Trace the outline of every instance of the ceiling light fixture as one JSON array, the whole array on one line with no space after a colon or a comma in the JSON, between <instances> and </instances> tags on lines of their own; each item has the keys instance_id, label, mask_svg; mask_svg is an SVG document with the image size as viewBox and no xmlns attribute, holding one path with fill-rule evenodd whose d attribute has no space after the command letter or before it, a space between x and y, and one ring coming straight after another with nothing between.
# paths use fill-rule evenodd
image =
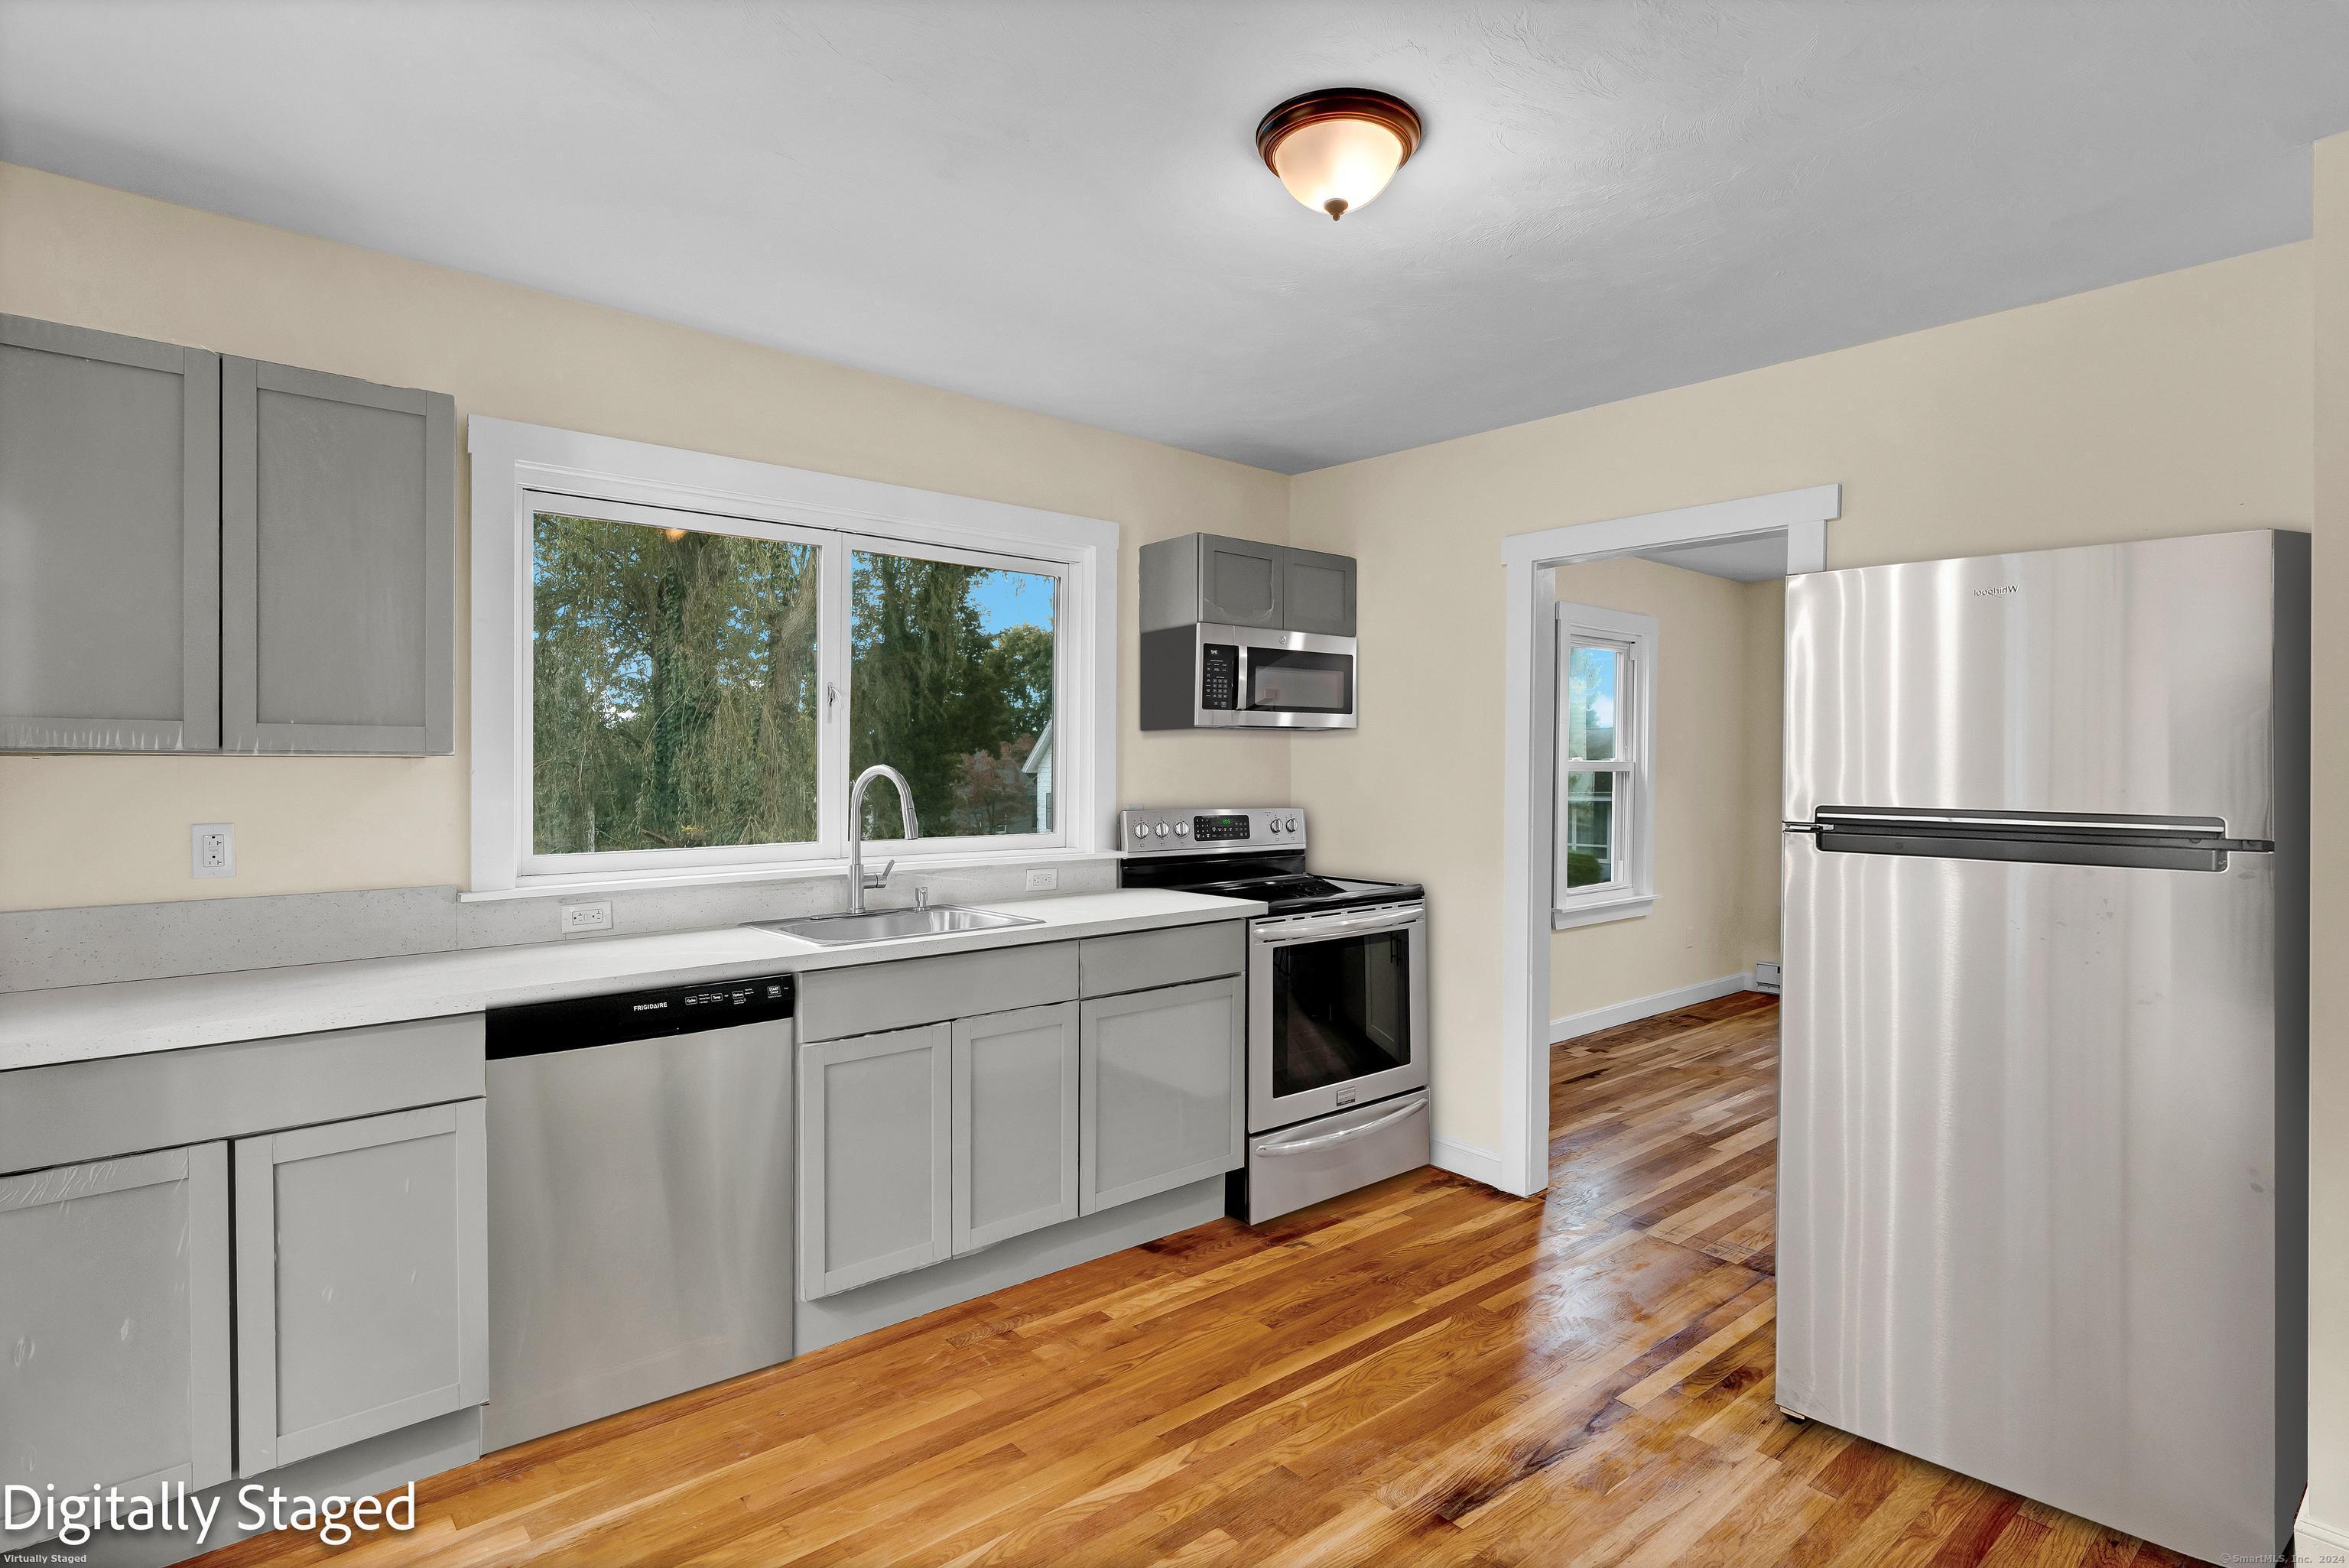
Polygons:
<instances>
[{"instance_id":1,"label":"ceiling light fixture","mask_svg":"<svg viewBox=\"0 0 2349 1568\"><path fill-rule=\"evenodd\" d=\"M1414 151L1423 134L1420 117L1409 104L1391 94L1365 88L1326 88L1299 95L1278 105L1265 116L1257 131L1257 146L1267 166L1299 201L1336 220L1374 200Z\"/></svg>"}]
</instances>

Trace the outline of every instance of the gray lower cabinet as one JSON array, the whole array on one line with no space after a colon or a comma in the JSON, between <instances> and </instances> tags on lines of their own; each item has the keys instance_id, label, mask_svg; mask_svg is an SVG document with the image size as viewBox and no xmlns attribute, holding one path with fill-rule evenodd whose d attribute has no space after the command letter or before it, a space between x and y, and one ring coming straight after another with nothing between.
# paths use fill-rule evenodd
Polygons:
<instances>
[{"instance_id":1,"label":"gray lower cabinet","mask_svg":"<svg viewBox=\"0 0 2349 1568\"><path fill-rule=\"evenodd\" d=\"M223 749L243 753L449 753L453 748L455 533L453 400L444 394L378 386L353 378L231 356L221 364L221 705Z\"/></svg>"},{"instance_id":2,"label":"gray lower cabinet","mask_svg":"<svg viewBox=\"0 0 2349 1568\"><path fill-rule=\"evenodd\" d=\"M1242 980L1233 977L1086 1000L1081 1005L1081 1211L1089 1214L1236 1169L1243 1162L1244 1025Z\"/></svg>"},{"instance_id":3,"label":"gray lower cabinet","mask_svg":"<svg viewBox=\"0 0 2349 1568\"><path fill-rule=\"evenodd\" d=\"M20 317L0 315L0 749L207 751L219 745L219 364L213 353Z\"/></svg>"},{"instance_id":4,"label":"gray lower cabinet","mask_svg":"<svg viewBox=\"0 0 2349 1568\"><path fill-rule=\"evenodd\" d=\"M944 1260L952 1255L953 1079L955 1027L941 1022L925 1026L823 1041L800 1047L799 1095L800 1295L812 1300Z\"/></svg>"},{"instance_id":5,"label":"gray lower cabinet","mask_svg":"<svg viewBox=\"0 0 2349 1568\"><path fill-rule=\"evenodd\" d=\"M1065 1003L957 1020L953 1026L953 1251L957 1256L1078 1215L1080 1035L1078 1004Z\"/></svg>"},{"instance_id":6,"label":"gray lower cabinet","mask_svg":"<svg viewBox=\"0 0 2349 1568\"><path fill-rule=\"evenodd\" d=\"M235 1143L239 1473L248 1476L481 1402L487 1397L486 1151L482 1100L474 1099L240 1139Z\"/></svg>"},{"instance_id":7,"label":"gray lower cabinet","mask_svg":"<svg viewBox=\"0 0 2349 1568\"><path fill-rule=\"evenodd\" d=\"M226 1145L212 1142L0 1178L0 1475L70 1492L109 1484L149 1496L172 1482L201 1490L231 1478L229 1210ZM47 1532L0 1532L0 1552L24 1545Z\"/></svg>"}]
</instances>

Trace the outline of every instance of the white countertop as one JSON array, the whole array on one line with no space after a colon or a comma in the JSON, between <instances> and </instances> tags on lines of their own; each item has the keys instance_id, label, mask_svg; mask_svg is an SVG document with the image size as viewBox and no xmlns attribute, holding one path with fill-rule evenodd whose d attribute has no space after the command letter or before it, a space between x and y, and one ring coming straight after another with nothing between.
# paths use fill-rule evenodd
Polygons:
<instances>
[{"instance_id":1,"label":"white countertop","mask_svg":"<svg viewBox=\"0 0 2349 1568\"><path fill-rule=\"evenodd\" d=\"M804 972L910 957L1243 918L1264 913L1264 903L1171 891L1136 890L993 903L990 908L1039 919L1033 925L826 947L750 927L609 937L22 992L0 995L0 1070L476 1012L493 1006L606 992L784 972Z\"/></svg>"}]
</instances>

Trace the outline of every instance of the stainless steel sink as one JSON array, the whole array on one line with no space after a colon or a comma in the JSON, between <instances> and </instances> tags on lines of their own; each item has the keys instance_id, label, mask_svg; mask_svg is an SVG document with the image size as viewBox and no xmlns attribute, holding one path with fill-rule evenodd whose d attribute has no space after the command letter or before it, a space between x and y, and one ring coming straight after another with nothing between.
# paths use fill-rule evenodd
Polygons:
<instances>
[{"instance_id":1,"label":"stainless steel sink","mask_svg":"<svg viewBox=\"0 0 2349 1568\"><path fill-rule=\"evenodd\" d=\"M750 926L823 945L842 945L928 935L1039 924L1041 920L960 906L940 906L745 923Z\"/></svg>"}]
</instances>

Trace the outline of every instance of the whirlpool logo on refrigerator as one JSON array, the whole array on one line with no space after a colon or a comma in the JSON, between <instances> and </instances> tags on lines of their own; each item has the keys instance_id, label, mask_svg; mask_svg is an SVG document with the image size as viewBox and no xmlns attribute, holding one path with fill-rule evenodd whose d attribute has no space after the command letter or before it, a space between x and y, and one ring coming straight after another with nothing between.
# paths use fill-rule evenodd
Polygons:
<instances>
[{"instance_id":1,"label":"whirlpool logo on refrigerator","mask_svg":"<svg viewBox=\"0 0 2349 1568\"><path fill-rule=\"evenodd\" d=\"M1972 596L1981 599L1993 599L2019 595L2019 585L2010 583L1979 588L1972 591Z\"/></svg>"}]
</instances>

